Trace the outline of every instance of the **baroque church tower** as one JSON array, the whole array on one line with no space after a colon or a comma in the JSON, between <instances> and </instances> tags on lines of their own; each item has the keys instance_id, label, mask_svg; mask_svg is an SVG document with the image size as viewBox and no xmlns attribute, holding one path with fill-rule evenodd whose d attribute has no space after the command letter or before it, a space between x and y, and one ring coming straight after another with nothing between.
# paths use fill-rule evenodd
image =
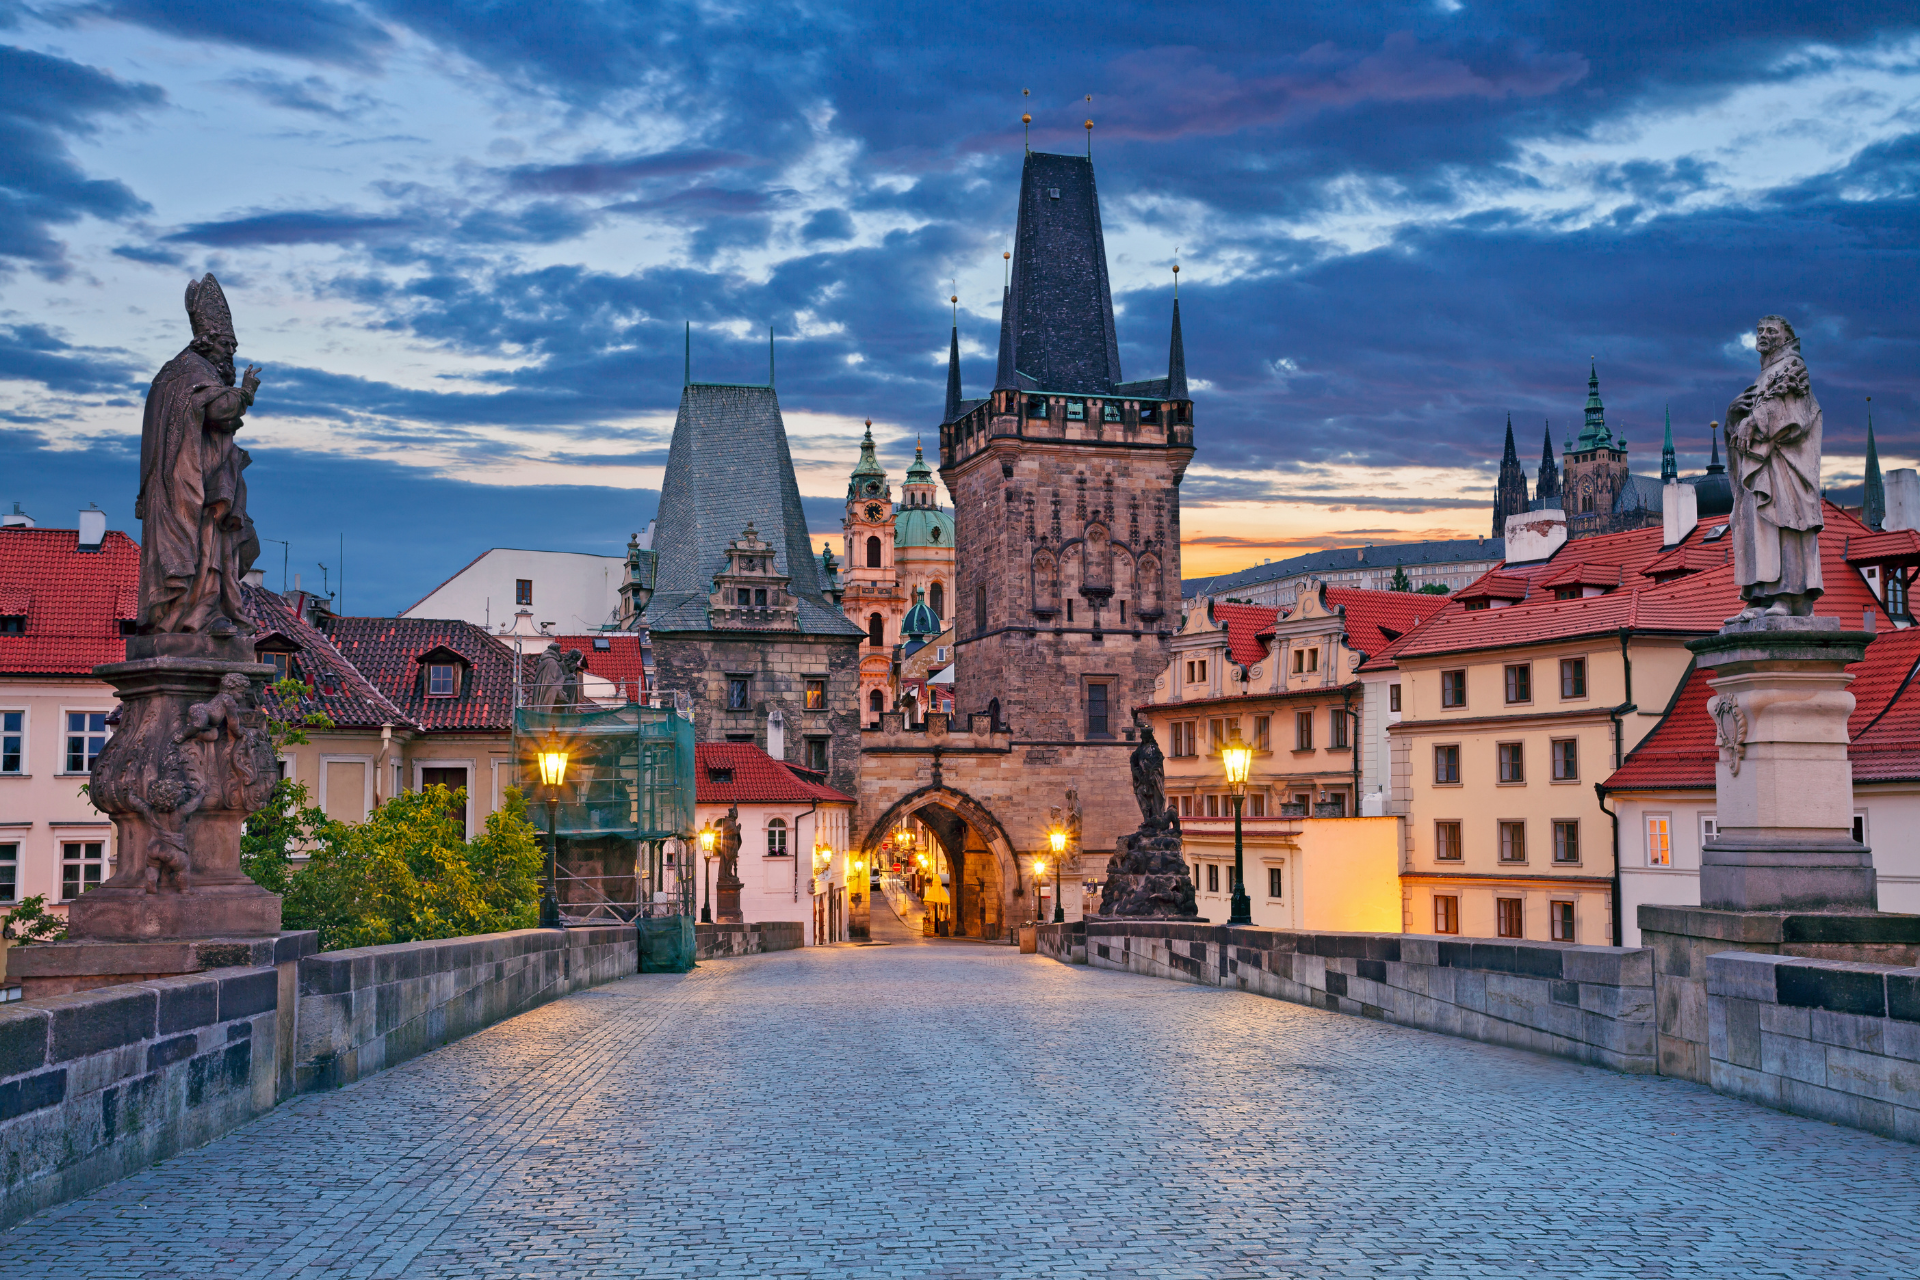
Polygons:
<instances>
[{"instance_id":1,"label":"baroque church tower","mask_svg":"<svg viewBox=\"0 0 1920 1280\"><path fill-rule=\"evenodd\" d=\"M1010 282L1004 297L996 381L987 399L961 400L956 368L949 381L949 409L940 431L941 475L956 504L955 702L962 713L997 708L1017 744L1123 744L1133 737L1127 708L1147 701L1168 660L1168 640L1180 622L1179 484L1193 453L1193 426L1177 300L1173 315L1167 375L1127 382L1121 372L1094 172L1087 158L1029 152L1023 168ZM1125 751L1113 751L1113 786L1125 792Z\"/></svg>"}]
</instances>

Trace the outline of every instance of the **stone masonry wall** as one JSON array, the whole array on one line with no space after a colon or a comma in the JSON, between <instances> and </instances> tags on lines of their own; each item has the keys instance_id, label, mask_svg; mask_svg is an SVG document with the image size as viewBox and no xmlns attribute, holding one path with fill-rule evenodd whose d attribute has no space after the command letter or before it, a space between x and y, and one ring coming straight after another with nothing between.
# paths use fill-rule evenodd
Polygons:
<instances>
[{"instance_id":1,"label":"stone masonry wall","mask_svg":"<svg viewBox=\"0 0 1920 1280\"><path fill-rule=\"evenodd\" d=\"M1731 951L1709 957L1706 964L1709 1063L1713 1089L1763 1105L1912 1142L1920 1142L1920 968Z\"/></svg>"},{"instance_id":2,"label":"stone masonry wall","mask_svg":"<svg viewBox=\"0 0 1920 1280\"><path fill-rule=\"evenodd\" d=\"M1232 987L1288 1001L1636 1073L1655 1074L1652 962L1648 950L1533 942L1449 940L1393 934L1317 933L1098 919L1077 925L1041 926L1041 951L1057 955L1084 946L1087 964L1173 980ZM1083 929L1083 945L1070 935Z\"/></svg>"},{"instance_id":3,"label":"stone masonry wall","mask_svg":"<svg viewBox=\"0 0 1920 1280\"><path fill-rule=\"evenodd\" d=\"M733 956L753 955L800 948L804 945L804 926L799 922L760 922L741 924L696 924L694 928L696 943L696 957L701 960Z\"/></svg>"}]
</instances>

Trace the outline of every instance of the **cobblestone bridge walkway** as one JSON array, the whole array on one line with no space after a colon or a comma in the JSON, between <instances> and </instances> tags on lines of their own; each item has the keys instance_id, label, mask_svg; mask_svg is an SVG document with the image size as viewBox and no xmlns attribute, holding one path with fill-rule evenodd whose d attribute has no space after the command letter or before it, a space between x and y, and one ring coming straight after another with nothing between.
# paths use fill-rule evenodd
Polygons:
<instances>
[{"instance_id":1,"label":"cobblestone bridge walkway","mask_svg":"<svg viewBox=\"0 0 1920 1280\"><path fill-rule=\"evenodd\" d=\"M1920 1149L1734 1102L1680 1081L1629 1077L1228 992L1071 967L995 947L939 945L820 949L706 964L689 976L640 977L568 998L339 1092L301 1098L238 1132L0 1235L0 1275L49 1278L409 1276L1258 1277L1910 1277L1920 1271Z\"/></svg>"}]
</instances>

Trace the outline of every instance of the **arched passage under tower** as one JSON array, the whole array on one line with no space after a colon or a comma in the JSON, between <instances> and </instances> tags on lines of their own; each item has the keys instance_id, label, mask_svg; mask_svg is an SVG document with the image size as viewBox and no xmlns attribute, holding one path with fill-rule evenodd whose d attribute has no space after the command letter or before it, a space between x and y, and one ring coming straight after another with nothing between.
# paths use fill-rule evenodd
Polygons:
<instances>
[{"instance_id":1,"label":"arched passage under tower","mask_svg":"<svg viewBox=\"0 0 1920 1280\"><path fill-rule=\"evenodd\" d=\"M926 786L899 798L870 824L860 845L873 866L896 862L906 871L921 855L929 859L928 873L941 872L952 901L947 919L949 935L992 940L1006 939L1010 929L1033 914L1028 887L1022 881L1014 845L994 814L975 797L945 783ZM900 848L896 833L910 827L927 834L911 851Z\"/></svg>"}]
</instances>

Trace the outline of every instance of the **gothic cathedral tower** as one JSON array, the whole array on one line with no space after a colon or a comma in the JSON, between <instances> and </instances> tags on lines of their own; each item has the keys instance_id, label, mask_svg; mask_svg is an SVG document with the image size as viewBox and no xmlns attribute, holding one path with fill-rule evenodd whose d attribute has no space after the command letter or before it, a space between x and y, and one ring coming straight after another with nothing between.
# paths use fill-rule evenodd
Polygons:
<instances>
[{"instance_id":1,"label":"gothic cathedral tower","mask_svg":"<svg viewBox=\"0 0 1920 1280\"><path fill-rule=\"evenodd\" d=\"M1168 641L1180 622L1179 484L1193 453L1193 425L1176 300L1167 376L1123 382L1092 163L1081 157L1029 153L1023 171L1010 283L1004 296L996 382L988 399L962 400L953 386L940 435L941 473L956 508L955 706L964 715L996 704L1015 741L1043 750L1076 744L1122 746L1133 737L1128 708L1146 702L1168 662ZM1124 752L1115 752L1116 782L1124 794Z\"/></svg>"}]
</instances>

